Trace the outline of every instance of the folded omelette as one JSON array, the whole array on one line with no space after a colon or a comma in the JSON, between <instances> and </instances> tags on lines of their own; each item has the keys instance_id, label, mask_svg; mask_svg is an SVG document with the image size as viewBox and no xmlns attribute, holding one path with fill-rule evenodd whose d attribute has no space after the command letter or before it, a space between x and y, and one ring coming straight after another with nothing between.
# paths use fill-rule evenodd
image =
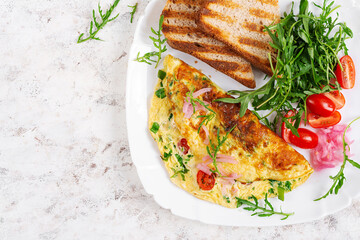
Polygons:
<instances>
[{"instance_id":1,"label":"folded omelette","mask_svg":"<svg viewBox=\"0 0 360 240\"><path fill-rule=\"evenodd\" d=\"M199 198L230 208L236 208L236 197L246 199L254 196L259 199L266 197L273 197L292 190L306 181L313 171L306 159L268 128L260 123L258 118L248 109L244 117L239 117L240 105L220 102L215 100L221 98L229 98L230 96L199 71L180 60L168 55L164 62L164 70L159 72L159 78L151 104L149 115L149 127L151 135L157 143L161 154L161 158L172 182L181 188Z\"/></svg>"}]
</instances>

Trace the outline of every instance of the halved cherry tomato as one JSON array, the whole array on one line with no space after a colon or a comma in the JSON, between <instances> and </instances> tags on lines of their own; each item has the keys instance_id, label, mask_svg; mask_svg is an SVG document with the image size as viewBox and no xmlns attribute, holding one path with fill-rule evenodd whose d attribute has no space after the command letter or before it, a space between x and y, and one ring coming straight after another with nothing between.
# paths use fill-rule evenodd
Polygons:
<instances>
[{"instance_id":1,"label":"halved cherry tomato","mask_svg":"<svg viewBox=\"0 0 360 240\"><path fill-rule=\"evenodd\" d=\"M287 128L285 123L284 122L282 123L281 132L282 138L288 143L290 143L290 139L289 138L292 133L290 129ZM288 119L291 117L295 116L296 114L297 113L293 110L290 110L285 116L285 118L288 118L287 121L293 125L296 122L292 119Z\"/></svg>"},{"instance_id":2,"label":"halved cherry tomato","mask_svg":"<svg viewBox=\"0 0 360 240\"><path fill-rule=\"evenodd\" d=\"M340 59L340 62L343 68L343 71L341 71L341 68L339 64L337 66L335 72L335 74L337 78L337 80L342 88L346 89L350 89L354 87L355 83L355 75L356 77L355 67L354 63L352 59L349 55L346 55Z\"/></svg>"},{"instance_id":3,"label":"halved cherry tomato","mask_svg":"<svg viewBox=\"0 0 360 240\"><path fill-rule=\"evenodd\" d=\"M339 91L334 91L330 92L324 93L322 94L327 97L331 100L332 100L335 105L336 110L338 110L342 108L345 104L345 98L343 94Z\"/></svg>"},{"instance_id":4,"label":"halved cherry tomato","mask_svg":"<svg viewBox=\"0 0 360 240\"><path fill-rule=\"evenodd\" d=\"M177 143L179 144L177 144L179 148L183 153L183 154L187 154L190 148L188 145L187 140L184 138L183 138Z\"/></svg>"},{"instance_id":5,"label":"halved cherry tomato","mask_svg":"<svg viewBox=\"0 0 360 240\"><path fill-rule=\"evenodd\" d=\"M214 187L215 183L215 178L214 174L209 175L204 172L200 170L199 170L197 174L197 182L199 186L202 190L210 190Z\"/></svg>"},{"instance_id":6,"label":"halved cherry tomato","mask_svg":"<svg viewBox=\"0 0 360 240\"><path fill-rule=\"evenodd\" d=\"M315 94L310 96L309 96L306 101L307 108L312 112L325 117L330 116L335 110L335 103L325 96L320 94Z\"/></svg>"},{"instance_id":7,"label":"halved cherry tomato","mask_svg":"<svg viewBox=\"0 0 360 240\"><path fill-rule=\"evenodd\" d=\"M323 117L319 115L313 113L309 113L308 112L307 119L311 127L316 128L324 128L329 127L335 125L341 121L341 114L337 111L336 111L328 117Z\"/></svg>"},{"instance_id":8,"label":"halved cherry tomato","mask_svg":"<svg viewBox=\"0 0 360 240\"><path fill-rule=\"evenodd\" d=\"M318 144L318 138L317 134L307 129L303 128L299 128L298 131L300 137L298 137L293 134L290 135L290 142L296 146L305 149L310 149L315 148Z\"/></svg>"}]
</instances>

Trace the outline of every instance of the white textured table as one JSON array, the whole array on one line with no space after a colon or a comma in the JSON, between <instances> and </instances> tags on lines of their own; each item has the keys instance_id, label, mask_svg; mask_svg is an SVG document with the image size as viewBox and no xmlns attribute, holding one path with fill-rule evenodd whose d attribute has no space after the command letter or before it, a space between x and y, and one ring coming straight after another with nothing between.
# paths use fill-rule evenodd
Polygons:
<instances>
[{"instance_id":1,"label":"white textured table","mask_svg":"<svg viewBox=\"0 0 360 240\"><path fill-rule=\"evenodd\" d=\"M120 13L119 18L104 28L99 35L105 42L91 41L76 45L78 33L87 31L92 9L97 6L98 1L70 0L1 0L0 5L0 154L0 239L173 239L360 239L360 200L356 201L347 209L316 222L282 227L260 228L236 228L207 225L172 215L170 211L160 208L144 190L131 160L127 140L125 117L125 88L128 54L137 20L147 6L148 0L139 0L139 10L135 17L135 23L129 24L129 5L136 1L122 0L115 11ZM102 0L102 5L106 6L109 1Z\"/></svg>"}]
</instances>

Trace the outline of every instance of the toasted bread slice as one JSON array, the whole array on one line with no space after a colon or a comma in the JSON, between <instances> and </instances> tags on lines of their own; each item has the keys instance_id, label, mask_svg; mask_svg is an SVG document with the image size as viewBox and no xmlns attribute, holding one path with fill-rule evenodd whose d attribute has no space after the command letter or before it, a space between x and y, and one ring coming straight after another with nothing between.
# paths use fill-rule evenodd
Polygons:
<instances>
[{"instance_id":1,"label":"toasted bread slice","mask_svg":"<svg viewBox=\"0 0 360 240\"><path fill-rule=\"evenodd\" d=\"M249 88L255 88L256 84L250 63L245 60L237 53L223 43L203 33L197 26L195 21L199 12L203 0L168 0L162 14L164 15L163 32L169 45L174 48L192 55L208 64L218 70L231 77Z\"/></svg>"},{"instance_id":2,"label":"toasted bread slice","mask_svg":"<svg viewBox=\"0 0 360 240\"><path fill-rule=\"evenodd\" d=\"M210 0L204 1L198 17L197 23L203 31L230 46L254 66L271 76L272 72L269 59L269 52L274 64L276 61L276 53L269 43L271 39L268 33L264 31L264 27L279 22L280 18L280 13L278 0Z\"/></svg>"}]
</instances>

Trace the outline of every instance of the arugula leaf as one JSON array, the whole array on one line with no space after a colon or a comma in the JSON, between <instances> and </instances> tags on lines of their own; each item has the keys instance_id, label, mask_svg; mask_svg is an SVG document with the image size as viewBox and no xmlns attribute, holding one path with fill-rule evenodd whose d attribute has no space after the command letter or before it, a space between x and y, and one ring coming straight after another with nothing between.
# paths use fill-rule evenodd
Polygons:
<instances>
[{"instance_id":1,"label":"arugula leaf","mask_svg":"<svg viewBox=\"0 0 360 240\"><path fill-rule=\"evenodd\" d=\"M218 153L221 147L226 141L228 137L229 134L235 129L236 125L234 125L231 129L231 130L227 132L225 136L221 138L220 135L220 130L218 127L217 134L217 146L215 146L210 138L210 148L208 145L206 148L208 154L211 158L213 160L213 164L215 168L215 169L214 173L218 173L221 178L222 174L219 171L217 166L216 159Z\"/></svg>"},{"instance_id":2,"label":"arugula leaf","mask_svg":"<svg viewBox=\"0 0 360 240\"><path fill-rule=\"evenodd\" d=\"M136 4L132 6L128 5L128 8L129 6L132 10L130 13L131 16L130 23L133 23L133 18L135 13L137 9L138 3L136 3Z\"/></svg>"},{"instance_id":3,"label":"arugula leaf","mask_svg":"<svg viewBox=\"0 0 360 240\"><path fill-rule=\"evenodd\" d=\"M120 0L115 0L114 2L107 11L106 11L104 15L100 6L100 2L98 5L98 11L102 22L97 22L97 19L95 15L95 10L93 10L92 15L93 15L93 19L90 24L89 35L88 37L83 39L84 33L82 33L79 35L77 43L81 43L91 39L96 40L101 40L100 38L96 37L97 34L107 23L112 21L116 19L119 15L118 13L115 17L111 18L110 17L113 11L118 4Z\"/></svg>"},{"instance_id":4,"label":"arugula leaf","mask_svg":"<svg viewBox=\"0 0 360 240\"><path fill-rule=\"evenodd\" d=\"M153 63L156 63L155 67L156 69L161 59L161 54L168 50L167 49L165 43L166 42L166 38L162 39L162 27L164 19L164 15L161 15L161 16L159 20L159 30L157 31L152 28L151 29L152 33L157 37L155 38L149 35L149 38L153 41L153 45L159 50L146 53L142 56L140 58L140 52L138 52L137 58L134 60L140 62L144 62L150 65ZM152 59L152 57L157 57L157 60Z\"/></svg>"},{"instance_id":5,"label":"arugula leaf","mask_svg":"<svg viewBox=\"0 0 360 240\"><path fill-rule=\"evenodd\" d=\"M197 98L194 98L192 94L193 94L193 91L191 91L186 94L186 95L189 100L190 98L190 103L191 103L193 107L193 111L195 114L195 102L199 103L202 106L210 112L208 115L200 115L196 117L199 118L203 118L203 119L198 128L198 132L199 134L200 130L204 124L207 125L216 115L215 111L210 108L209 109L209 105L204 103L203 101Z\"/></svg>"},{"instance_id":6,"label":"arugula leaf","mask_svg":"<svg viewBox=\"0 0 360 240\"><path fill-rule=\"evenodd\" d=\"M273 215L278 215L285 216L280 220L284 220L288 218L290 216L295 214L293 213L285 213L281 211L275 211L273 205L268 201L267 194L266 192L264 202L264 207L259 206L259 203L257 199L253 194L249 199L254 201L254 203L250 201L236 197L237 201L237 208L238 208L243 205L247 205L249 207L244 207L243 209L245 210L254 212L251 216L265 217L269 217Z\"/></svg>"}]
</instances>

